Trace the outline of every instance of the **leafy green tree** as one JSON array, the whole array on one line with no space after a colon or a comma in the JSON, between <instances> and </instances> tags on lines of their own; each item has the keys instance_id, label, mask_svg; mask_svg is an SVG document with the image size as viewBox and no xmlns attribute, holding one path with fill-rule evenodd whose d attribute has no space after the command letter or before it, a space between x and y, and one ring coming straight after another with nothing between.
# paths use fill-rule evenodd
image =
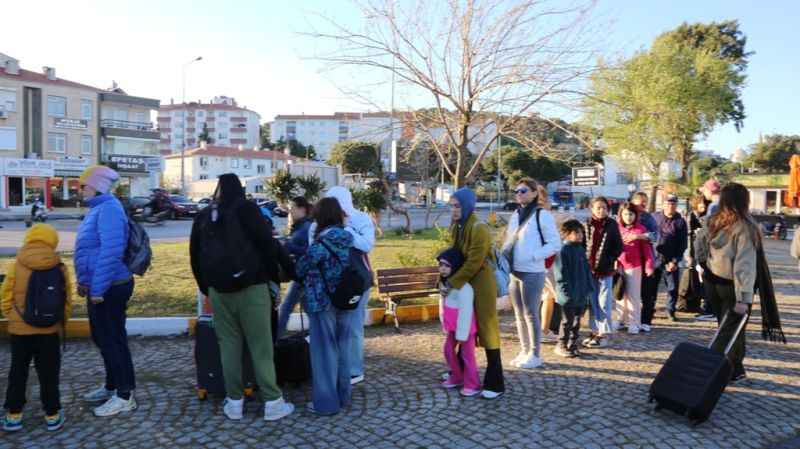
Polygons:
<instances>
[{"instance_id":1,"label":"leafy green tree","mask_svg":"<svg viewBox=\"0 0 800 449\"><path fill-rule=\"evenodd\" d=\"M800 135L786 135L775 134L765 136L760 142L750 146L751 153L743 164L748 167L754 166L763 172L770 173L785 173L789 171L788 163L792 155L796 154L800 154Z\"/></svg>"},{"instance_id":2,"label":"leafy green tree","mask_svg":"<svg viewBox=\"0 0 800 449\"><path fill-rule=\"evenodd\" d=\"M328 163L335 165L341 165L346 173L356 173L368 176L381 176L383 172L379 157L379 148L374 144L369 142L357 141L345 141L337 143L333 148Z\"/></svg>"},{"instance_id":3,"label":"leafy green tree","mask_svg":"<svg viewBox=\"0 0 800 449\"><path fill-rule=\"evenodd\" d=\"M274 198L281 206L287 206L292 197L296 196L298 187L297 180L287 171L283 170L279 170L270 178L264 181L264 188L268 195Z\"/></svg>"},{"instance_id":4,"label":"leafy green tree","mask_svg":"<svg viewBox=\"0 0 800 449\"><path fill-rule=\"evenodd\" d=\"M512 184L524 177L530 177L544 183L551 182L562 178L571 172L570 166L563 162L544 157L537 157L523 147L504 146L499 149L501 158L501 177ZM496 177L497 169L497 150L494 150L483 162L485 177Z\"/></svg>"},{"instance_id":5,"label":"leafy green tree","mask_svg":"<svg viewBox=\"0 0 800 449\"><path fill-rule=\"evenodd\" d=\"M260 148L265 149L272 149L273 147L271 141L271 131L269 123L264 123L260 125L259 132Z\"/></svg>"},{"instance_id":6,"label":"leafy green tree","mask_svg":"<svg viewBox=\"0 0 800 449\"><path fill-rule=\"evenodd\" d=\"M359 209L366 211L372 219L380 236L383 236L383 230L380 225L380 218L381 214L386 208L390 206L387 196L385 185L382 181L377 180L370 183L366 189L356 190L351 190L354 206Z\"/></svg>"},{"instance_id":7,"label":"leafy green tree","mask_svg":"<svg viewBox=\"0 0 800 449\"><path fill-rule=\"evenodd\" d=\"M204 141L210 144L214 143L213 142L213 138L211 138L209 132L207 123L203 123L203 127L202 131L198 136L199 141Z\"/></svg>"},{"instance_id":8,"label":"leafy green tree","mask_svg":"<svg viewBox=\"0 0 800 449\"><path fill-rule=\"evenodd\" d=\"M303 195L309 202L313 202L317 200L322 192L326 187L326 183L314 174L295 177L297 188L303 191Z\"/></svg>"}]
</instances>

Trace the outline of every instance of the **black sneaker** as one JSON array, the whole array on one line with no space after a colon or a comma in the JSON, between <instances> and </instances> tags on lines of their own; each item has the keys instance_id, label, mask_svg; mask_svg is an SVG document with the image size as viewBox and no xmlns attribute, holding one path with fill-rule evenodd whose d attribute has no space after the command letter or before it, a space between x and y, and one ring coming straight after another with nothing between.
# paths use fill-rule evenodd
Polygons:
<instances>
[{"instance_id":1,"label":"black sneaker","mask_svg":"<svg viewBox=\"0 0 800 449\"><path fill-rule=\"evenodd\" d=\"M734 374L731 379L730 381L731 383L735 383L746 379L747 377L746 373L740 373L738 374Z\"/></svg>"},{"instance_id":2,"label":"black sneaker","mask_svg":"<svg viewBox=\"0 0 800 449\"><path fill-rule=\"evenodd\" d=\"M676 314L674 311L670 311L668 314L669 321L673 322L677 322L679 320L676 318Z\"/></svg>"}]
</instances>

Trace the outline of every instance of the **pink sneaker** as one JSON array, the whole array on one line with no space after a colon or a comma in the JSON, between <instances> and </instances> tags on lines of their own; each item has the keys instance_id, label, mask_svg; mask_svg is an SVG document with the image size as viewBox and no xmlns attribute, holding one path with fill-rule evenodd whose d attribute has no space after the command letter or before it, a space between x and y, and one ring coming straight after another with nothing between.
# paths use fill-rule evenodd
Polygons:
<instances>
[{"instance_id":1,"label":"pink sneaker","mask_svg":"<svg viewBox=\"0 0 800 449\"><path fill-rule=\"evenodd\" d=\"M479 395L481 392L481 390L465 388L464 388L460 390L460 395L466 397L473 397Z\"/></svg>"},{"instance_id":2,"label":"pink sneaker","mask_svg":"<svg viewBox=\"0 0 800 449\"><path fill-rule=\"evenodd\" d=\"M446 389L452 389L457 388L462 386L462 384L460 383L452 383L449 379L442 382L441 381L441 386Z\"/></svg>"}]
</instances>

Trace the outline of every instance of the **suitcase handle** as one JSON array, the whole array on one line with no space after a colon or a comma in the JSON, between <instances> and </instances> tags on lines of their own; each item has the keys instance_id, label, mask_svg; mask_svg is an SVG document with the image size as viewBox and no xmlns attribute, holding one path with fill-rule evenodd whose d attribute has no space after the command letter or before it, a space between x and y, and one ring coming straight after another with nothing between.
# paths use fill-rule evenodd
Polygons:
<instances>
[{"instance_id":1,"label":"suitcase handle","mask_svg":"<svg viewBox=\"0 0 800 449\"><path fill-rule=\"evenodd\" d=\"M728 355L734 343L743 329L746 323L750 313L746 313L741 315L741 319L739 324L734 335L730 341L727 345L724 351L724 355ZM725 323L728 317L731 312L726 312L722 319L708 348L711 349L716 341L719 335L721 329Z\"/></svg>"}]
</instances>

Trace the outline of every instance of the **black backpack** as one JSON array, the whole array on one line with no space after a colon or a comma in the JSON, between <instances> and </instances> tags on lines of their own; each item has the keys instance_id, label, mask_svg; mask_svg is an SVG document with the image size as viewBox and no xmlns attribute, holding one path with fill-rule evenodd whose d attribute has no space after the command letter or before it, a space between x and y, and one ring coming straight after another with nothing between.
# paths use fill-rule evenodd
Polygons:
<instances>
[{"instance_id":1,"label":"black backpack","mask_svg":"<svg viewBox=\"0 0 800 449\"><path fill-rule=\"evenodd\" d=\"M59 264L49 269L32 271L28 284L24 311L20 311L14 302L14 307L25 323L34 327L49 327L59 322L63 321L66 298L66 281L62 270L63 264Z\"/></svg>"},{"instance_id":2,"label":"black backpack","mask_svg":"<svg viewBox=\"0 0 800 449\"><path fill-rule=\"evenodd\" d=\"M130 271L142 277L149 268L151 264L152 254L149 237L145 230L140 224L129 219L128 224L129 235L123 261Z\"/></svg>"},{"instance_id":3,"label":"black backpack","mask_svg":"<svg viewBox=\"0 0 800 449\"><path fill-rule=\"evenodd\" d=\"M230 293L239 291L256 283L258 279L258 273L261 267L260 259L252 243L246 236L237 216L237 207L225 208L218 208L214 205L207 207L196 219L202 237L199 243L198 262L200 274L209 286L222 293ZM215 221L212 216L216 212L217 216Z\"/></svg>"},{"instance_id":4,"label":"black backpack","mask_svg":"<svg viewBox=\"0 0 800 449\"><path fill-rule=\"evenodd\" d=\"M352 247L349 252L349 258L346 265L321 238L319 241L335 260L343 266L342 277L333 292L329 291L322 269L320 267L320 273L323 278L323 285L334 307L343 310L352 310L357 307L362 295L373 285L372 275L364 262L364 253Z\"/></svg>"}]
</instances>

